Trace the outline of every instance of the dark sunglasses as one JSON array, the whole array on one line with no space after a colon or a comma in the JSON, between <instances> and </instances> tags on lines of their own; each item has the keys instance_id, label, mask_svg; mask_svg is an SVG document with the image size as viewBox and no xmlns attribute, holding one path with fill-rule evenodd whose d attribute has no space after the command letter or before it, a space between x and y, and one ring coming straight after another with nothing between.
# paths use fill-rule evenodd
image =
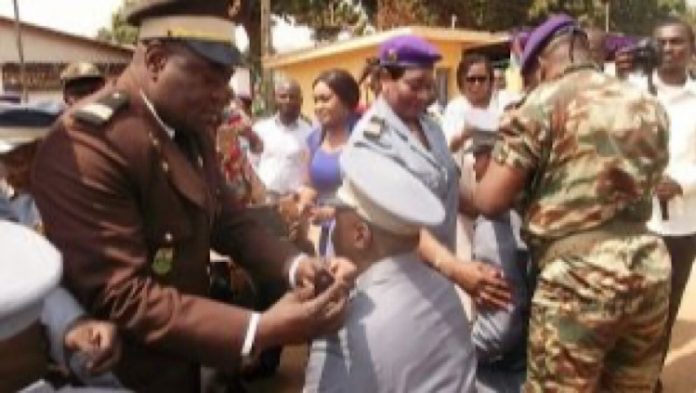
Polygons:
<instances>
[{"instance_id":1,"label":"dark sunglasses","mask_svg":"<svg viewBox=\"0 0 696 393\"><path fill-rule=\"evenodd\" d=\"M468 76L465 78L465 82L473 84L476 83L483 84L489 81L489 78L486 76Z\"/></svg>"}]
</instances>

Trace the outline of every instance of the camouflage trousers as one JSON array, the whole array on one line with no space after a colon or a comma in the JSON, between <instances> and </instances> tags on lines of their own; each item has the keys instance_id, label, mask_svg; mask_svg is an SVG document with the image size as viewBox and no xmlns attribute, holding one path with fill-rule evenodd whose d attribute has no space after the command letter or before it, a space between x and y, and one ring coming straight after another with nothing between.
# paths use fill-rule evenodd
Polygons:
<instances>
[{"instance_id":1,"label":"camouflage trousers","mask_svg":"<svg viewBox=\"0 0 696 393\"><path fill-rule=\"evenodd\" d=\"M651 392L661 370L662 355L660 343L664 333L670 289L670 258L661 239L651 235L634 235L605 239L587 248L587 252L574 255L561 254L543 262L532 304L528 351L527 379L524 392Z\"/></svg>"}]
</instances>

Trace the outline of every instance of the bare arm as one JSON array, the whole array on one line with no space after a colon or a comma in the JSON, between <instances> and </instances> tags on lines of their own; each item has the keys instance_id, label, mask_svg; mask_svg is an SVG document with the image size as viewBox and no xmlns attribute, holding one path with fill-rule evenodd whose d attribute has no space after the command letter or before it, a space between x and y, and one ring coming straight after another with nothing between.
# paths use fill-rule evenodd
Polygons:
<instances>
[{"instance_id":1,"label":"bare arm","mask_svg":"<svg viewBox=\"0 0 696 393\"><path fill-rule=\"evenodd\" d=\"M511 297L509 285L503 277L501 271L491 266L477 261L463 262L458 260L454 254L437 240L429 230L423 229L420 236L419 253L425 262L468 293L474 299L477 304L483 304L498 307L505 307L510 301Z\"/></svg>"},{"instance_id":2,"label":"bare arm","mask_svg":"<svg viewBox=\"0 0 696 393\"><path fill-rule=\"evenodd\" d=\"M464 182L460 181L459 188L459 213L473 219L479 214L475 207L472 192Z\"/></svg>"},{"instance_id":3,"label":"bare arm","mask_svg":"<svg viewBox=\"0 0 696 393\"><path fill-rule=\"evenodd\" d=\"M488 217L492 217L504 212L511 208L515 199L523 189L527 176L527 172L521 169L500 164L492 160L486 173L478 185L474 197L474 207L482 214Z\"/></svg>"}]
</instances>

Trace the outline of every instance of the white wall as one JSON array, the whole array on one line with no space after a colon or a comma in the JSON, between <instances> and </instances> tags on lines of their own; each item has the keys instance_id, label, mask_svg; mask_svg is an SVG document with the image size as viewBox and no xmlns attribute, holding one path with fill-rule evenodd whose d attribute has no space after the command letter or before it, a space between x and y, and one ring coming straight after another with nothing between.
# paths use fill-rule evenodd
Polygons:
<instances>
[{"instance_id":1,"label":"white wall","mask_svg":"<svg viewBox=\"0 0 696 393\"><path fill-rule=\"evenodd\" d=\"M241 94L252 95L251 78L249 69L245 68L237 68L231 80L230 81L230 85L236 94Z\"/></svg>"},{"instance_id":2,"label":"white wall","mask_svg":"<svg viewBox=\"0 0 696 393\"><path fill-rule=\"evenodd\" d=\"M127 62L130 58L130 53L94 43L72 39L60 35L41 32L31 28L24 28L22 31L25 62L66 63L80 60L94 62ZM15 31L13 25L0 22L0 63L7 62L19 62L19 58L16 45Z\"/></svg>"},{"instance_id":3,"label":"white wall","mask_svg":"<svg viewBox=\"0 0 696 393\"><path fill-rule=\"evenodd\" d=\"M57 90L53 91L29 91L28 96L29 102L44 102L48 101L53 102L62 102L63 98L61 90Z\"/></svg>"}]
</instances>

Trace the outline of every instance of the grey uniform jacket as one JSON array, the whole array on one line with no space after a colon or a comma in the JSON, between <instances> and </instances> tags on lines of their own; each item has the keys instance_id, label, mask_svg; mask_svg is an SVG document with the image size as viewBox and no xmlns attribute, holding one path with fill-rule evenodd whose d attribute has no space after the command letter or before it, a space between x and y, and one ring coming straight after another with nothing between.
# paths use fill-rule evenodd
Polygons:
<instances>
[{"instance_id":1,"label":"grey uniform jacket","mask_svg":"<svg viewBox=\"0 0 696 393\"><path fill-rule=\"evenodd\" d=\"M378 261L358 277L355 293L350 302L346 324L337 334L316 340L312 344L305 382L305 392L400 392L474 392L475 356L463 308L453 286L418 259L415 254L410 253Z\"/></svg>"},{"instance_id":2,"label":"grey uniform jacket","mask_svg":"<svg viewBox=\"0 0 696 393\"><path fill-rule=\"evenodd\" d=\"M424 115L420 119L421 125L430 146L429 150L412 134L404 123L393 111L383 98L378 98L369 110L365 113L352 132L348 145L342 154L350 154L351 149L358 147L370 148L396 160L425 184L442 202L447 214L444 222L433 229L433 233L438 240L451 250L454 250L456 239L456 213L458 209L458 189L459 171L450 153L446 139L441 129L433 119Z\"/></svg>"}]
</instances>

